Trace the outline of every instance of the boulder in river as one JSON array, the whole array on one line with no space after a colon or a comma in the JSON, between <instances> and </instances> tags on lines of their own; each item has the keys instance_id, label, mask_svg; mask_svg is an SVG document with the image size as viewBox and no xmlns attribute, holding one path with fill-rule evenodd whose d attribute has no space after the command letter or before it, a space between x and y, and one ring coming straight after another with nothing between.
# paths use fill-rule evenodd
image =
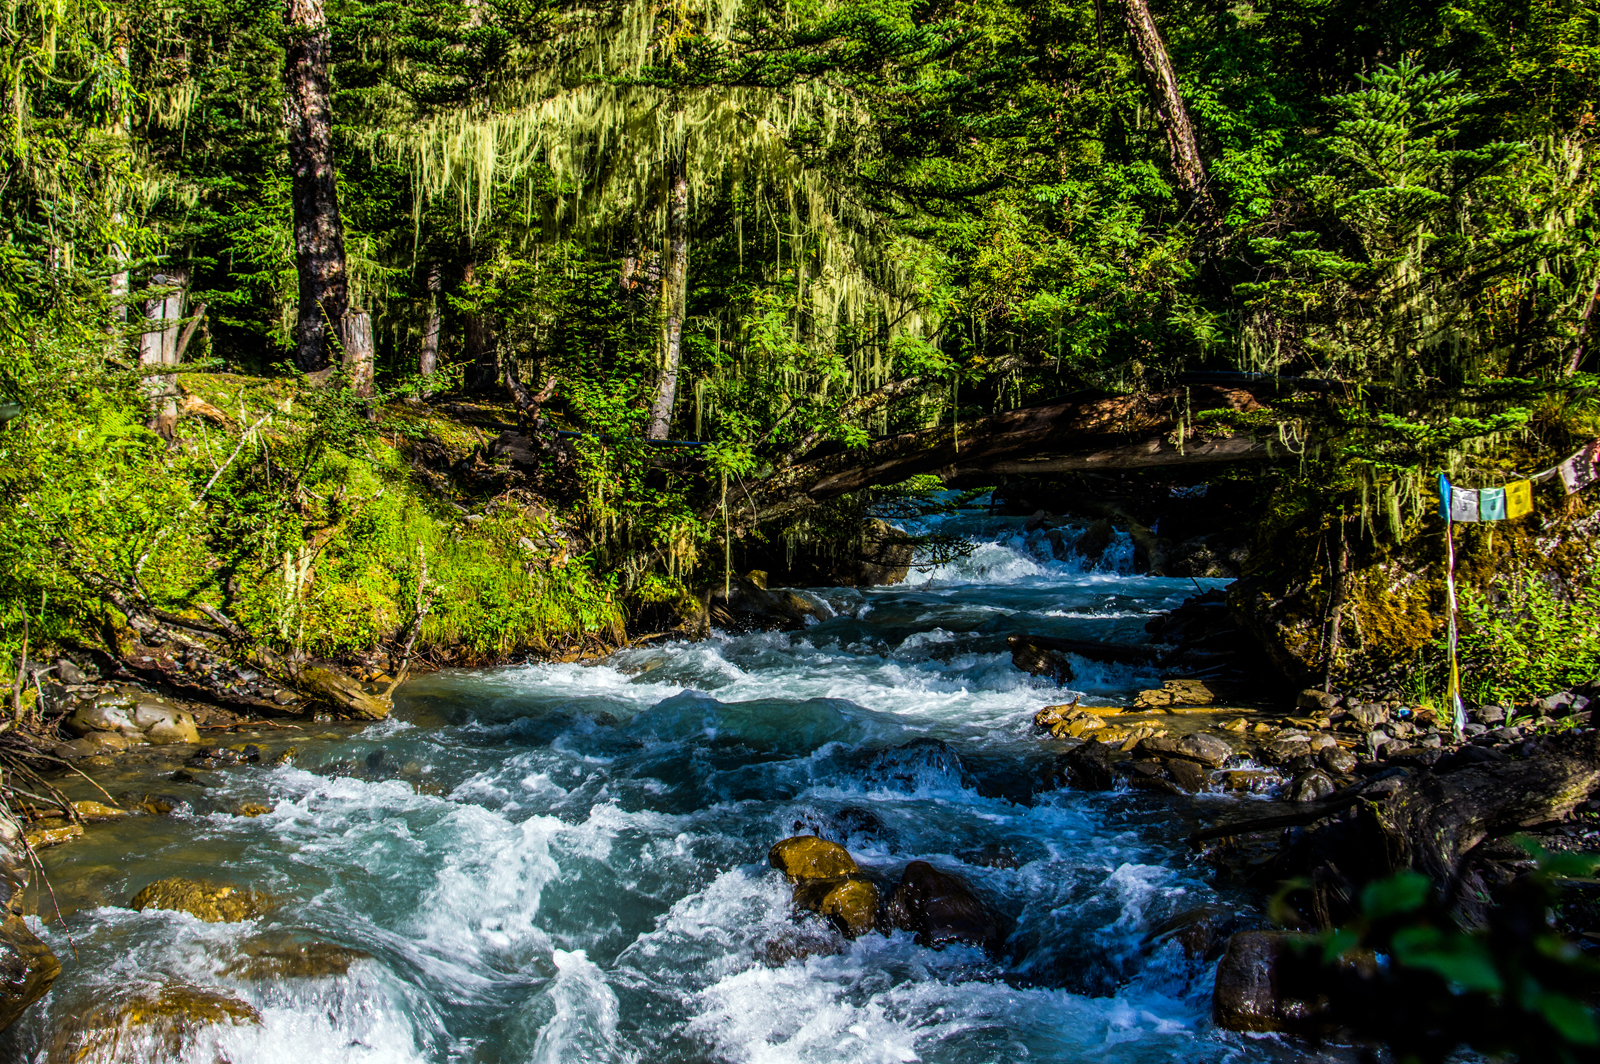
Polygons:
<instances>
[{"instance_id":1,"label":"boulder in river","mask_svg":"<svg viewBox=\"0 0 1600 1064\"><path fill-rule=\"evenodd\" d=\"M788 837L773 845L769 851L769 863L783 873L792 884L815 879L831 879L859 873L858 865L843 846L814 835Z\"/></svg>"},{"instance_id":2,"label":"boulder in river","mask_svg":"<svg viewBox=\"0 0 1600 1064\"><path fill-rule=\"evenodd\" d=\"M1217 968L1213 998L1213 1021L1223 1029L1245 1032L1291 1032L1301 1034L1327 1034L1333 1027L1328 999L1319 992L1319 951L1300 952L1296 946L1314 941L1313 936L1281 930L1251 930L1234 933ZM1339 960L1338 964L1363 972L1373 970L1376 959L1369 953Z\"/></svg>"},{"instance_id":3,"label":"boulder in river","mask_svg":"<svg viewBox=\"0 0 1600 1064\"><path fill-rule=\"evenodd\" d=\"M261 1024L261 1016L253 1006L219 989L174 982L157 986L133 985L119 987L60 1009L60 1018L48 1036L46 1060L79 1062L152 1060L186 1058L203 1030L211 1026L255 1026Z\"/></svg>"},{"instance_id":4,"label":"boulder in river","mask_svg":"<svg viewBox=\"0 0 1600 1064\"><path fill-rule=\"evenodd\" d=\"M853 874L832 878L803 880L794 887L792 900L794 907L818 913L849 939L854 939L872 930L876 923L880 897L878 887L864 876Z\"/></svg>"},{"instance_id":5,"label":"boulder in river","mask_svg":"<svg viewBox=\"0 0 1600 1064\"><path fill-rule=\"evenodd\" d=\"M939 870L926 861L913 861L906 868L888 903L887 912L890 923L897 929L913 931L918 944L936 949L951 942L977 946L992 952L998 948L1001 940L998 921L962 877Z\"/></svg>"},{"instance_id":6,"label":"boulder in river","mask_svg":"<svg viewBox=\"0 0 1600 1064\"><path fill-rule=\"evenodd\" d=\"M1111 790L1115 782L1111 761L1111 747L1092 738L1061 755L1057 760L1057 770L1064 782L1075 789L1102 791Z\"/></svg>"},{"instance_id":7,"label":"boulder in river","mask_svg":"<svg viewBox=\"0 0 1600 1064\"><path fill-rule=\"evenodd\" d=\"M243 921L262 915L272 909L272 898L263 893L226 885L217 885L180 877L169 877L150 884L137 893L130 902L130 907L137 911L152 909L184 912L206 922L218 923Z\"/></svg>"}]
</instances>

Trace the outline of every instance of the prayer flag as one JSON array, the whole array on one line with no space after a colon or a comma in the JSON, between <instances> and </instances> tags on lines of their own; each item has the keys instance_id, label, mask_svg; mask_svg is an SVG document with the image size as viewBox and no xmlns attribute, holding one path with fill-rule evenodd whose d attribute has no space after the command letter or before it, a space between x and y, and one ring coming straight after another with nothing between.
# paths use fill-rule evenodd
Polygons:
<instances>
[{"instance_id":1,"label":"prayer flag","mask_svg":"<svg viewBox=\"0 0 1600 1064\"><path fill-rule=\"evenodd\" d=\"M1452 523L1478 522L1480 518L1479 513L1479 491L1475 489L1467 489L1451 485L1448 515Z\"/></svg>"},{"instance_id":2,"label":"prayer flag","mask_svg":"<svg viewBox=\"0 0 1600 1064\"><path fill-rule=\"evenodd\" d=\"M1505 489L1505 519L1515 519L1532 512L1533 508L1532 497L1532 481L1523 480L1509 484Z\"/></svg>"},{"instance_id":3,"label":"prayer flag","mask_svg":"<svg viewBox=\"0 0 1600 1064\"><path fill-rule=\"evenodd\" d=\"M1482 522L1506 520L1507 513L1506 491L1502 488L1484 488L1479 490L1479 514Z\"/></svg>"},{"instance_id":4,"label":"prayer flag","mask_svg":"<svg viewBox=\"0 0 1600 1064\"><path fill-rule=\"evenodd\" d=\"M1600 479L1600 440L1596 440L1587 445L1560 465L1558 469L1568 495L1575 493Z\"/></svg>"},{"instance_id":5,"label":"prayer flag","mask_svg":"<svg viewBox=\"0 0 1600 1064\"><path fill-rule=\"evenodd\" d=\"M1442 520L1449 521L1450 517L1450 509L1451 487L1450 483L1445 475L1441 473L1438 478L1439 506L1439 515Z\"/></svg>"}]
</instances>

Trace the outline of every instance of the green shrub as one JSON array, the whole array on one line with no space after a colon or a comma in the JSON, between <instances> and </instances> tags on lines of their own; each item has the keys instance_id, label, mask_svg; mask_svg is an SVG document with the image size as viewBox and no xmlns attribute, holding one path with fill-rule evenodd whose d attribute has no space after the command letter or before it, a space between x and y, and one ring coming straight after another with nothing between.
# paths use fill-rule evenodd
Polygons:
<instances>
[{"instance_id":1,"label":"green shrub","mask_svg":"<svg viewBox=\"0 0 1600 1064\"><path fill-rule=\"evenodd\" d=\"M1466 587L1458 588L1459 614L1458 654L1463 694L1480 702L1522 703L1564 688L1593 681L1600 673L1600 567L1595 567L1563 593L1539 575L1520 575L1507 578L1497 597ZM1445 643L1435 644L1442 658Z\"/></svg>"}]
</instances>

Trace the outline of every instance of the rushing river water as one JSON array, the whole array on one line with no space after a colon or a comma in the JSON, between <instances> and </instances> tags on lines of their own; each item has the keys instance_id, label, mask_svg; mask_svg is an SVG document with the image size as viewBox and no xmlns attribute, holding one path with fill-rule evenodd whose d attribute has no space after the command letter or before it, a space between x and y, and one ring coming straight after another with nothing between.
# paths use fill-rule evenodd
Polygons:
<instances>
[{"instance_id":1,"label":"rushing river water","mask_svg":"<svg viewBox=\"0 0 1600 1064\"><path fill-rule=\"evenodd\" d=\"M1224 898L1182 848L1193 805L1150 793L1083 794L1042 788L1049 756L1031 730L1031 714L1060 693L1012 667L1004 637L1017 631L1134 640L1150 616L1194 593L1191 581L1142 578L1049 559L1049 545L1011 520L968 514L947 524L980 540L972 556L892 588L817 591L836 616L801 633L718 636L699 644L647 645L593 666L543 664L427 676L407 684L393 720L357 731L318 726L267 742L265 762L144 786L187 798L177 814L92 827L88 838L46 852L75 947L54 921L41 932L66 964L54 991L4 1038L4 1060L67 1059L49 1034L129 989L175 983L217 989L252 1006L259 1021L224 1022L164 1043L132 1031L107 1059L255 1062L747 1062L1258 1061L1304 1058L1287 1044L1218 1032L1209 1021L1212 969L1142 940L1165 917ZM1004 956L917 947L908 932L844 942L813 919L791 916L788 886L765 858L776 839L813 829L844 842L864 867L892 882L906 862L923 858L969 879L1010 928ZM189 875L269 891L279 907L256 922L206 925L186 915L124 908L135 890L165 875ZM237 973L239 952L281 940L332 942L363 951L345 973L256 980ZM1116 701L1155 678L1109 667L1077 682L1091 701ZM254 817L233 815L246 802L271 809ZM292 761L269 764L291 742Z\"/></svg>"}]
</instances>

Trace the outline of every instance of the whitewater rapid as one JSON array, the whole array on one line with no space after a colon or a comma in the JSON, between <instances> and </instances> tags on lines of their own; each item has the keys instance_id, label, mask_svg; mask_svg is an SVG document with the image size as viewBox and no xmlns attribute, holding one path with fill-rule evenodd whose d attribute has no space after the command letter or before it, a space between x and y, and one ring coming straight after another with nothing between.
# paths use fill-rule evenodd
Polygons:
<instances>
[{"instance_id":1,"label":"whitewater rapid","mask_svg":"<svg viewBox=\"0 0 1600 1064\"><path fill-rule=\"evenodd\" d=\"M1032 732L1031 714L1063 692L1013 668L1004 638L1019 631L1132 641L1151 617L1194 593L1194 582L1130 576L1125 539L1099 571L1050 555L1050 544L1015 521L971 512L944 525L978 541L972 555L883 589L813 591L834 616L801 632L714 636L700 644L648 644L592 666L548 664L434 674L405 685L394 719L356 733L310 731L266 745L269 753L296 747L286 764L247 765L157 787L187 799L175 814L123 823L46 854L70 915L39 930L65 963L56 988L0 1041L0 1060L52 1060L51 1033L117 995L173 983L218 990L252 1006L260 1022L217 1023L165 1041L133 1030L106 1059L256 1062L854 1062L1207 1062L1303 1059L1291 1045L1216 1031L1208 1021L1212 968L1143 939L1159 921L1204 904L1237 905L1183 849L1187 806L1153 793L1086 794L1042 789L1050 754ZM1001 957L962 947L923 949L906 932L845 942L815 920L791 915L788 885L765 861L773 841L814 830L844 842L864 868L892 881L909 860L924 859L967 878L1011 928ZM239 924L206 924L179 913L129 910L127 900L147 882L177 874L263 889L278 901L271 915ZM272 934L361 950L345 974L259 979L229 973L242 947ZM1101 665L1074 681L1089 702L1115 702L1156 677ZM259 816L234 815L245 802L269 808Z\"/></svg>"}]
</instances>

